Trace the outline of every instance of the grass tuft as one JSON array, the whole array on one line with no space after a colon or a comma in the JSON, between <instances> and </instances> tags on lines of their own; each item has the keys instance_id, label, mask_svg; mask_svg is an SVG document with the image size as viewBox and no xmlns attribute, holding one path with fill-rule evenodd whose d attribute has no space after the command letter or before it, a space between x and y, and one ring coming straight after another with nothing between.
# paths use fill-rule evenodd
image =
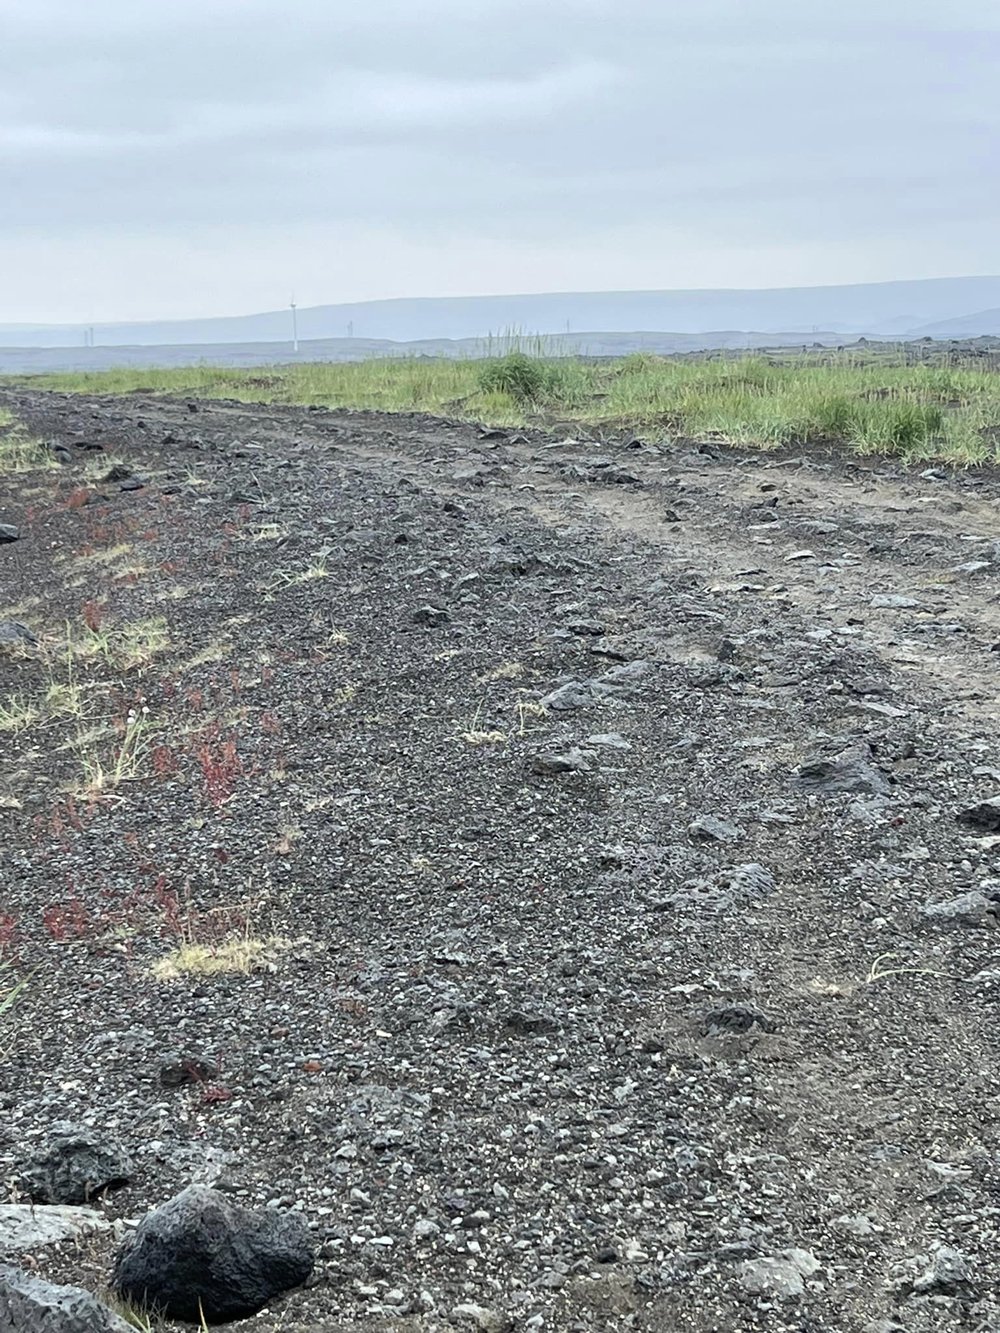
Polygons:
<instances>
[{"instance_id":1,"label":"grass tuft","mask_svg":"<svg viewBox=\"0 0 1000 1333\"><path fill-rule=\"evenodd\" d=\"M248 935L238 937L212 944L204 944L191 940L185 940L172 952L153 965L152 974L158 981L175 981L192 977L210 977L224 975L247 975L257 972L276 970L277 960L288 946L287 941L278 937L258 938Z\"/></svg>"},{"instance_id":2,"label":"grass tuft","mask_svg":"<svg viewBox=\"0 0 1000 1333\"><path fill-rule=\"evenodd\" d=\"M29 436L9 412L0 407L0 475L27 472L43 469L53 469L59 466L52 452L41 442Z\"/></svg>"}]
</instances>

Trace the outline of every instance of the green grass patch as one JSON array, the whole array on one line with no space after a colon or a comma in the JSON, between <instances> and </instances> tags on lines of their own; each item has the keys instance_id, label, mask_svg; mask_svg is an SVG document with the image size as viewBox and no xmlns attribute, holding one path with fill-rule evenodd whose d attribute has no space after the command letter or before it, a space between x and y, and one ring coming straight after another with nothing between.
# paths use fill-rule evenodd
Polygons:
<instances>
[{"instance_id":1,"label":"green grass patch","mask_svg":"<svg viewBox=\"0 0 1000 1333\"><path fill-rule=\"evenodd\" d=\"M898 357L877 351L699 359L670 359L643 354L608 361L545 357L518 349L501 356L469 361L421 358L281 366L245 371L200 366L173 370L126 370L31 377L32 386L66 391L104 393L153 392L257 402L436 414L494 425L549 425L608 431L630 431L647 438L682 437L765 449L786 446L845 445L857 451L971 464L1000 462L1000 377L976 364L955 367L903 364Z\"/></svg>"}]
</instances>

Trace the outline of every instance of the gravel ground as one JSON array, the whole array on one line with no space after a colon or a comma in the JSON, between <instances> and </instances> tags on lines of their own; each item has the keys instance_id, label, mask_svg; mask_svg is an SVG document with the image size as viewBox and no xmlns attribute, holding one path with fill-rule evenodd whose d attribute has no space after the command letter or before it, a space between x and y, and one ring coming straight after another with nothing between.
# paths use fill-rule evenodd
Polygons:
<instances>
[{"instance_id":1,"label":"gravel ground","mask_svg":"<svg viewBox=\"0 0 1000 1333\"><path fill-rule=\"evenodd\" d=\"M711 446L489 431L431 418L7 391L0 398L59 458L59 470L0 478L0 519L21 533L0 549L0 617L27 624L39 643L0 648L0 700L40 701L35 721L0 735L0 927L7 959L30 983L5 1022L0 1159L16 1199L19 1165L61 1120L83 1121L128 1148L135 1171L100 1207L124 1228L193 1180L305 1212L320 1257L313 1283L244 1325L257 1330L793 1330L814 1333L999 1329L996 1002L1000 992L1000 840L987 812L964 824L959 813L1000 793L996 683L1000 644L998 483L992 478L830 455L740 454ZM115 1244L112 1233L33 1255L42 1274L102 1290ZM257 962L250 972L172 977L161 966L193 943L215 957L234 940ZM203 1061L193 1082L175 1082L179 1057ZM66 638L96 650L65 663ZM125 627L166 621L155 641Z\"/></svg>"}]
</instances>

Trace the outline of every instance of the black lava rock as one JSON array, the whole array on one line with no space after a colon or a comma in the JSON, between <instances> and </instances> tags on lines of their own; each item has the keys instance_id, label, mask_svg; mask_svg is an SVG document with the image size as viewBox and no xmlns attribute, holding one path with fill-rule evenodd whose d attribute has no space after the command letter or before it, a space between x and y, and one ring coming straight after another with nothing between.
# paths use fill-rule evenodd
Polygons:
<instances>
[{"instance_id":1,"label":"black lava rock","mask_svg":"<svg viewBox=\"0 0 1000 1333\"><path fill-rule=\"evenodd\" d=\"M22 1169L21 1176L23 1187L33 1201L46 1204L86 1204L104 1192L126 1184L132 1172L132 1165L126 1153L118 1143L102 1137L87 1127L60 1122L53 1126L48 1142Z\"/></svg>"},{"instance_id":2,"label":"black lava rock","mask_svg":"<svg viewBox=\"0 0 1000 1333\"><path fill-rule=\"evenodd\" d=\"M305 1220L298 1213L245 1209L215 1189L194 1185L147 1215L119 1252L112 1279L113 1288L124 1298L173 1318L193 1322L223 1323L256 1315L274 1296L302 1284L312 1273L314 1261Z\"/></svg>"}]
</instances>

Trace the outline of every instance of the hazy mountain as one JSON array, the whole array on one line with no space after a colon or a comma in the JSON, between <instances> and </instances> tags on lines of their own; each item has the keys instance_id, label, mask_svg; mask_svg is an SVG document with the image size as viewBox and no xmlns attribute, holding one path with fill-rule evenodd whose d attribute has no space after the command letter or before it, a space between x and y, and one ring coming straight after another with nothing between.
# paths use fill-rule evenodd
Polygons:
<instances>
[{"instance_id":1,"label":"hazy mountain","mask_svg":"<svg viewBox=\"0 0 1000 1333\"><path fill-rule=\"evenodd\" d=\"M808 288L574 293L450 298L401 299L303 308L298 311L298 336L303 340L343 338L403 340L480 338L514 329L530 334L553 334L595 329L610 332L644 330L696 335L721 328L810 337L818 330L846 336L911 333L928 325L970 316L970 312L1000 308L1000 277L969 277ZM290 342L292 327L289 309L244 316L94 325L95 342L107 346ZM0 346L83 346L84 326L0 325Z\"/></svg>"},{"instance_id":2,"label":"hazy mountain","mask_svg":"<svg viewBox=\"0 0 1000 1333\"><path fill-rule=\"evenodd\" d=\"M1000 335L1000 309L990 309L952 319L940 321L922 326L913 330L913 337L930 337L936 339L964 339L986 335L996 336Z\"/></svg>"}]
</instances>

